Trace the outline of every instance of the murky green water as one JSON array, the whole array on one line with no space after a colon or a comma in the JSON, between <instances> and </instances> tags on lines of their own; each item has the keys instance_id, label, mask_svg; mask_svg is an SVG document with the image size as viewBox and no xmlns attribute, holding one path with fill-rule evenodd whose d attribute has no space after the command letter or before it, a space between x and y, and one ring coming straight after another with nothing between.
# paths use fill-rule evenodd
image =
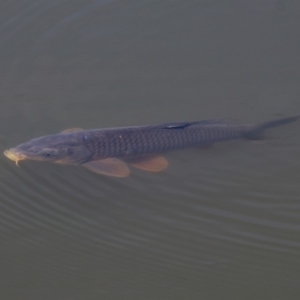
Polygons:
<instances>
[{"instance_id":1,"label":"murky green water","mask_svg":"<svg viewBox=\"0 0 300 300\"><path fill-rule=\"evenodd\" d=\"M268 131L266 140L258 142L240 141L217 145L210 149L192 149L168 155L171 167L158 175L135 170L128 179L110 178L94 174L82 168L26 161L19 168L2 155L0 167L0 298L41 300L121 299L298 299L300 290L300 122ZM299 81L300 69L299 49L300 7L297 1L153 1L47 1L27 0L2 3L0 11L0 129L1 151L32 138L61 131L70 127L94 128L152 124L160 122L228 118L238 123L252 123L300 113Z\"/></svg>"}]
</instances>

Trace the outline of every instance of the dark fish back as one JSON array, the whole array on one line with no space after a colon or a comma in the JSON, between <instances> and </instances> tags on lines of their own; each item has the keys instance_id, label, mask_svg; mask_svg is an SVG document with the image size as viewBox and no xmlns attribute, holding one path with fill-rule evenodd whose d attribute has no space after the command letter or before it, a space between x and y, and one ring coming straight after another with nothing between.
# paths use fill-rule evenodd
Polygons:
<instances>
[{"instance_id":1,"label":"dark fish back","mask_svg":"<svg viewBox=\"0 0 300 300\"><path fill-rule=\"evenodd\" d=\"M264 130L273 127L284 125L293 122L299 118L299 116L294 116L275 120L255 125L233 125L224 120L207 120L196 122L189 122L169 123L147 126L88 130L81 133L83 143L92 153L92 160L110 157L128 158L141 156L149 154L153 154L190 147L198 146L204 144L227 140L240 138L255 139L260 138Z\"/></svg>"},{"instance_id":2,"label":"dark fish back","mask_svg":"<svg viewBox=\"0 0 300 300\"><path fill-rule=\"evenodd\" d=\"M177 149L196 146L207 143L237 138L241 137L245 129L243 126L211 124L198 122L192 123L172 123L155 126L136 127L101 130L93 130L85 134L85 144L87 148L93 152L93 159L109 157L116 157L127 158L156 153L160 153Z\"/></svg>"}]
</instances>

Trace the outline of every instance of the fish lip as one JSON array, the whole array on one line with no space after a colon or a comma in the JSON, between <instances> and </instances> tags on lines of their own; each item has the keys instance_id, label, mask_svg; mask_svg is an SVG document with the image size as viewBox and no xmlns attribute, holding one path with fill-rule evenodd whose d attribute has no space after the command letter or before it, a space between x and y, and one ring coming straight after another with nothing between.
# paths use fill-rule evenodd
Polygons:
<instances>
[{"instance_id":1,"label":"fish lip","mask_svg":"<svg viewBox=\"0 0 300 300\"><path fill-rule=\"evenodd\" d=\"M16 162L17 165L18 163L18 161L23 160L27 158L27 156L22 153L21 153L15 149L11 148L13 149L6 150L4 151L4 155L11 160Z\"/></svg>"}]
</instances>

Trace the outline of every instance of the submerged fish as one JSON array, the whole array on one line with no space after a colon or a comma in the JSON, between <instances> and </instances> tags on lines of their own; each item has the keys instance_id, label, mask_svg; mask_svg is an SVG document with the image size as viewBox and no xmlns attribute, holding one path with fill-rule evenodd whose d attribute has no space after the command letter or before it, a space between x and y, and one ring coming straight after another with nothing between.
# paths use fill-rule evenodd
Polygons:
<instances>
[{"instance_id":1,"label":"submerged fish","mask_svg":"<svg viewBox=\"0 0 300 300\"><path fill-rule=\"evenodd\" d=\"M209 120L193 122L169 123L149 126L127 127L100 129L85 130L78 128L66 130L58 134L49 135L33 139L14 148L4 151L5 156L14 161L18 164L18 161L27 159L74 165L80 165L94 172L101 174L118 177L125 177L129 175L130 171L128 164L135 167L146 171L157 172L164 170L168 166L168 162L161 154L169 151L192 147L196 147L227 140L243 138L250 139L259 139L265 129L290 123L296 121L300 116L295 116L267 122L255 125L235 125L221 120Z\"/></svg>"}]
</instances>

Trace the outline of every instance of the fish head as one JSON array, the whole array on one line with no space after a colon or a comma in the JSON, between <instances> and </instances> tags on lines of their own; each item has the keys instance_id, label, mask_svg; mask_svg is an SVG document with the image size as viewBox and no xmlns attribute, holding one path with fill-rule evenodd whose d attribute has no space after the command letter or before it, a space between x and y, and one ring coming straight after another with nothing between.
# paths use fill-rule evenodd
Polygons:
<instances>
[{"instance_id":1,"label":"fish head","mask_svg":"<svg viewBox=\"0 0 300 300\"><path fill-rule=\"evenodd\" d=\"M16 147L5 151L4 155L18 164L18 161L23 160L27 160L46 161L54 163L67 164L79 164L84 162L88 160L92 155L92 154L84 145L81 141L82 140L75 135L77 134L57 134L42 137L34 139L19 145Z\"/></svg>"}]
</instances>

